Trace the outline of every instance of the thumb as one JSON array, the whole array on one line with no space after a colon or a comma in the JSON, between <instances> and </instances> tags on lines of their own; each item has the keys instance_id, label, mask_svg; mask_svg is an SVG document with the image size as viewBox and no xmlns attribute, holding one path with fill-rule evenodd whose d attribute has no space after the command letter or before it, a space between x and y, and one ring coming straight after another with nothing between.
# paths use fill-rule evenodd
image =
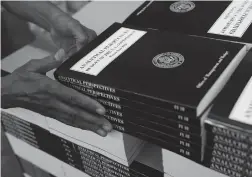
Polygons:
<instances>
[{"instance_id":1,"label":"thumb","mask_svg":"<svg viewBox=\"0 0 252 177\"><path fill-rule=\"evenodd\" d=\"M25 65L23 69L25 69L27 71L39 73L44 74L49 71L58 67L63 63L66 58L65 55L65 51L62 49L61 49L53 56L49 56L42 59L36 59L32 60Z\"/></svg>"}]
</instances>

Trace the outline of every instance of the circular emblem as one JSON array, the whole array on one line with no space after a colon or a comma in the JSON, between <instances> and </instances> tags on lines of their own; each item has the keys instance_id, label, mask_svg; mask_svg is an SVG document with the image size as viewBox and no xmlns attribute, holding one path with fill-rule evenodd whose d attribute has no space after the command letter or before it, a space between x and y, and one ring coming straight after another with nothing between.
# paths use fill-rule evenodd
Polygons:
<instances>
[{"instance_id":1,"label":"circular emblem","mask_svg":"<svg viewBox=\"0 0 252 177\"><path fill-rule=\"evenodd\" d=\"M173 12L180 13L184 13L190 11L195 8L195 4L193 2L187 1L178 1L180 2L176 2L170 5L170 10Z\"/></svg>"},{"instance_id":2,"label":"circular emblem","mask_svg":"<svg viewBox=\"0 0 252 177\"><path fill-rule=\"evenodd\" d=\"M163 68L174 68L179 66L184 63L184 58L181 54L172 52L168 52L166 53L162 53L158 55L153 58L152 62L156 67Z\"/></svg>"}]
</instances>

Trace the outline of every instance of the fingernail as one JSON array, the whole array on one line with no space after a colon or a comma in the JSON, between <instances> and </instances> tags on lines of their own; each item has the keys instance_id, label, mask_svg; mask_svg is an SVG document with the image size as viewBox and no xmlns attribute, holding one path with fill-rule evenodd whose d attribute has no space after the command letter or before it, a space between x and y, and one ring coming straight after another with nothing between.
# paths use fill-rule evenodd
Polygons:
<instances>
[{"instance_id":1,"label":"fingernail","mask_svg":"<svg viewBox=\"0 0 252 177\"><path fill-rule=\"evenodd\" d=\"M105 114L105 110L100 108L99 107L96 111L98 114L103 115Z\"/></svg>"},{"instance_id":2,"label":"fingernail","mask_svg":"<svg viewBox=\"0 0 252 177\"><path fill-rule=\"evenodd\" d=\"M105 124L101 127L107 132L111 132L112 128L113 127L107 124Z\"/></svg>"},{"instance_id":3,"label":"fingernail","mask_svg":"<svg viewBox=\"0 0 252 177\"><path fill-rule=\"evenodd\" d=\"M105 137L107 134L107 132L102 129L98 129L97 131L97 135L98 134L101 136Z\"/></svg>"},{"instance_id":4,"label":"fingernail","mask_svg":"<svg viewBox=\"0 0 252 177\"><path fill-rule=\"evenodd\" d=\"M54 57L56 61L64 61L65 57L65 53L64 49L59 49L61 50L58 50Z\"/></svg>"}]
</instances>

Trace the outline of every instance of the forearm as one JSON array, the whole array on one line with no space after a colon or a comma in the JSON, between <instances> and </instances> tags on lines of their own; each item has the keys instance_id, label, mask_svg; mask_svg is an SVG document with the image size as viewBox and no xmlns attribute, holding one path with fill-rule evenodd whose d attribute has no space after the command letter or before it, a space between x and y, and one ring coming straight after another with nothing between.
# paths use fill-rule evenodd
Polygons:
<instances>
[{"instance_id":1,"label":"forearm","mask_svg":"<svg viewBox=\"0 0 252 177\"><path fill-rule=\"evenodd\" d=\"M56 6L50 2L46 1L2 1L2 4L5 9L23 19L34 23L48 31L50 31L50 30L55 22L55 18L56 20L58 16L65 15L67 15Z\"/></svg>"}]
</instances>

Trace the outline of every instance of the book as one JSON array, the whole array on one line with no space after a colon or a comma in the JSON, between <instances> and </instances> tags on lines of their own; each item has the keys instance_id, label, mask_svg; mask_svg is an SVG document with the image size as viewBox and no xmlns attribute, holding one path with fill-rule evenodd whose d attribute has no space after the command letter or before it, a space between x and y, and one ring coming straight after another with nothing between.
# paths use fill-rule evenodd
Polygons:
<instances>
[{"instance_id":1,"label":"book","mask_svg":"<svg viewBox=\"0 0 252 177\"><path fill-rule=\"evenodd\" d=\"M197 153L201 148L201 142L200 129L193 129L188 125L184 125L178 122L178 127L169 127L174 124L171 124L168 126L149 121L134 116L138 114L132 114L128 116L122 115L123 114L114 110L107 109L107 111L112 111L112 115L104 115L107 119L112 121L113 128L118 131L123 132L128 134L139 138L143 140L150 141L168 149L172 151L183 155L195 161L200 161L200 154ZM191 129L195 131L194 134L188 133ZM155 119L155 116L148 115L154 119ZM148 118L145 115L144 118ZM115 117L119 115L119 117Z\"/></svg>"},{"instance_id":2,"label":"book","mask_svg":"<svg viewBox=\"0 0 252 177\"><path fill-rule=\"evenodd\" d=\"M132 130L134 132L135 127L137 126L136 131L143 130L142 127L153 130L157 132L155 136L160 137L166 134L179 138L193 142L201 143L201 136L200 138L201 131L198 124L198 128L196 128L196 125L192 125L171 119L167 119L163 117L150 114L133 109L129 107L123 106L106 101L106 106L101 102L104 107L105 107L107 112L105 116L112 124L114 129L121 132L127 133L131 135ZM112 109L112 108L107 106L107 102L117 108ZM181 119L181 115L177 115L178 118ZM72 88L76 88L69 85L68 86ZM174 112L174 118L177 116ZM168 114L166 118L169 118ZM190 120L196 120L195 118ZM189 119L184 119L187 120Z\"/></svg>"},{"instance_id":3,"label":"book","mask_svg":"<svg viewBox=\"0 0 252 177\"><path fill-rule=\"evenodd\" d=\"M171 31L181 33L216 39L225 40L244 43L248 44L248 48L251 48L252 44L252 25L251 26L252 18L252 1L245 0L246 1L177 1L147 1L132 13L124 22L124 24L135 25L140 27Z\"/></svg>"},{"instance_id":4,"label":"book","mask_svg":"<svg viewBox=\"0 0 252 177\"><path fill-rule=\"evenodd\" d=\"M129 166L123 164L101 154L96 152L91 149L88 149L72 142L62 138L49 133L49 132L35 125L30 124L22 120L4 115L3 122L4 128L7 133L22 141L27 143L33 147L45 152L54 157L73 167L78 169L91 176L109 176L114 177L118 176L127 177L131 175L129 168ZM33 132L24 132L22 127L26 126L29 125L26 129L32 128ZM10 127L11 123L13 123L13 127Z\"/></svg>"},{"instance_id":5,"label":"book","mask_svg":"<svg viewBox=\"0 0 252 177\"><path fill-rule=\"evenodd\" d=\"M251 69L252 65L252 51L249 51L237 68L224 88L219 95L210 109L209 113L204 121L205 133L206 140L203 146L205 146L204 162L206 166L212 167L223 172L229 171L229 174L233 176L251 176L252 150L252 122L250 118L252 118L251 104L252 98L252 73Z\"/></svg>"},{"instance_id":6,"label":"book","mask_svg":"<svg viewBox=\"0 0 252 177\"><path fill-rule=\"evenodd\" d=\"M216 127L220 127L223 129L227 129L227 132L221 131L221 129L218 129L220 133L226 136L231 136L230 131L237 132L241 134L244 133L244 136L247 135L247 139L251 134L252 122L251 120L252 114L251 104L252 105L252 72L251 68L252 64L252 51L250 51L243 60L238 67L229 81L216 100L206 120L205 119L205 123ZM244 138L243 136L239 138Z\"/></svg>"},{"instance_id":7,"label":"book","mask_svg":"<svg viewBox=\"0 0 252 177\"><path fill-rule=\"evenodd\" d=\"M132 114L135 116L144 116L149 119L152 120L156 118L157 122L161 122L168 125L170 124L170 120L175 120L189 124L194 125L192 126L198 127L200 123L200 120L196 119L195 118L190 116L186 116L181 113L178 113L174 111L169 110L151 106L150 105L139 102L132 101L127 99L110 94L109 95L103 93L84 85L80 85L71 81L67 81L61 77L59 77L60 82L82 93L87 95L96 100L100 103L108 110L106 114L113 114L117 116L119 116L123 118L125 113L127 115ZM113 109L117 111L117 113L113 113L115 112L109 110Z\"/></svg>"},{"instance_id":8,"label":"book","mask_svg":"<svg viewBox=\"0 0 252 177\"><path fill-rule=\"evenodd\" d=\"M127 166L131 164L138 152L139 152L144 141L130 135L115 131L110 132L106 137L101 137L92 132L73 127L60 122L56 120L51 118L47 118L47 121L50 128L50 133L63 138L76 144L91 150L95 151L108 157Z\"/></svg>"},{"instance_id":9,"label":"book","mask_svg":"<svg viewBox=\"0 0 252 177\"><path fill-rule=\"evenodd\" d=\"M18 137L27 141L31 145L35 147L39 147L40 142L46 141L43 137L48 135L46 134L50 134L50 137L59 137L63 139L67 140L77 145L94 151L98 153L102 154L108 158L112 159L117 162L128 166L131 164L135 157L139 152L144 142L143 141L129 135L114 131L104 138L102 138L95 134L95 133L79 129L66 125L54 119L47 117L41 115L28 110L20 109L14 108L16 109L2 109L1 113L2 117L2 124L5 120L5 127L11 132ZM39 142L38 143L35 134L42 137ZM59 140L52 139L48 139L53 143L59 141ZM49 148L49 154L51 150L55 153L59 152L54 150ZM92 137L92 140L89 139ZM116 149L116 152L113 151Z\"/></svg>"},{"instance_id":10,"label":"book","mask_svg":"<svg viewBox=\"0 0 252 177\"><path fill-rule=\"evenodd\" d=\"M151 105L184 113L185 115L200 116L212 101L228 79L237 65L246 53L246 49L245 45L194 37L166 32L162 32L154 30L141 30L135 27L122 26L121 24L115 23L86 47L75 54L58 68L55 73L55 78L71 78L77 80L81 85L89 83L90 87L96 87L97 89L111 91L117 96ZM195 66L202 66L195 71Z\"/></svg>"},{"instance_id":11,"label":"book","mask_svg":"<svg viewBox=\"0 0 252 177\"><path fill-rule=\"evenodd\" d=\"M221 151L217 149L208 149L208 152L213 152L210 154L205 154L204 163L205 166L210 168L219 167L220 167L229 171L233 173L232 176L251 176L251 172L252 170L251 166L251 162L249 159L249 154L244 158L240 157L227 153Z\"/></svg>"},{"instance_id":12,"label":"book","mask_svg":"<svg viewBox=\"0 0 252 177\"><path fill-rule=\"evenodd\" d=\"M248 149L252 143L251 136L251 130L252 124L250 118L251 116L250 105L252 97L251 98L252 74L251 70L252 62L252 53L250 50L245 58L240 64L227 84L218 97L215 103L211 109L209 114L205 120L205 127L207 135L207 142L226 140L221 143L225 143L231 146L240 149Z\"/></svg>"},{"instance_id":13,"label":"book","mask_svg":"<svg viewBox=\"0 0 252 177\"><path fill-rule=\"evenodd\" d=\"M115 177L119 176L124 177L140 177L147 176L151 177L151 175L163 176L163 173L159 171L137 161L134 161L129 167L122 164L116 162L100 154L88 149L81 147L62 138L49 133L45 130L37 126L33 125L33 134L38 145L39 146L35 146L24 139L25 135L20 131L20 127L24 125L24 121L4 116L3 124L6 131L12 142L16 138L22 141L31 145L29 149L35 148L40 150L58 159L64 163L63 167L63 171L68 171L69 169L73 172L79 171L93 177L98 176L106 176ZM140 161L144 162L148 164L153 163L151 160L154 159L147 156L143 157L140 156ZM15 128L12 132L10 127L6 127L12 122L16 123L14 124L20 126ZM21 132L20 136L14 132ZM48 151L49 148L54 149L54 151ZM18 148L18 146L13 146L14 149ZM161 159L155 159L160 160L159 163L161 163ZM30 156L34 156L31 153Z\"/></svg>"}]
</instances>

